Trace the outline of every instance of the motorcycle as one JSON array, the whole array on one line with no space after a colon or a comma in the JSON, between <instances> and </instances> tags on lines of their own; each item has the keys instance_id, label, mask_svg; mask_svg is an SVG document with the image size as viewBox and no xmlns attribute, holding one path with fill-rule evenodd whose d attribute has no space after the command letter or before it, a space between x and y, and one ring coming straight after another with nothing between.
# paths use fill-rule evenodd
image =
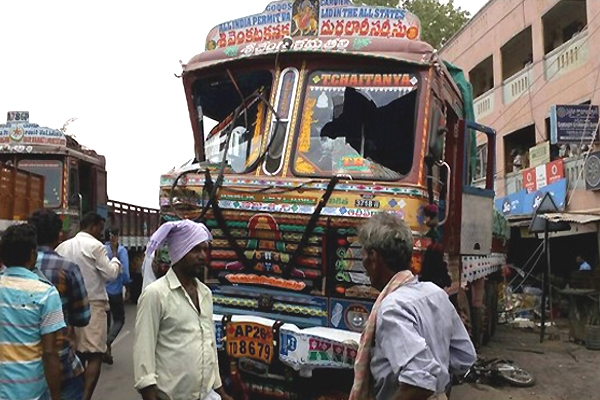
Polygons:
<instances>
[{"instance_id":1,"label":"motorcycle","mask_svg":"<svg viewBox=\"0 0 600 400\"><path fill-rule=\"evenodd\" d=\"M488 359L478 357L476 362L464 375L459 381L460 383L465 382L480 383L482 382L492 384L507 383L513 386L520 387L530 387L535 385L535 377L529 372L513 363L512 360L498 358Z\"/></svg>"}]
</instances>

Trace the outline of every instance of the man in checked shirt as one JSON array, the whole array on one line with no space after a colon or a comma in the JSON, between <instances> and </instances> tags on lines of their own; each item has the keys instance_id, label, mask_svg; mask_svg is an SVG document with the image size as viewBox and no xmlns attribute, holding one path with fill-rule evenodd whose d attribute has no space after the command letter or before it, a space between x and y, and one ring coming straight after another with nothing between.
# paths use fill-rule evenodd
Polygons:
<instances>
[{"instance_id":1,"label":"man in checked shirt","mask_svg":"<svg viewBox=\"0 0 600 400\"><path fill-rule=\"evenodd\" d=\"M62 369L62 381L61 400L81 400L83 396L83 376L84 368L81 362L75 354L75 341L73 327L82 327L88 325L90 318L90 308L87 293L82 275L78 266L57 254L54 250L59 243L60 232L62 228L62 222L58 215L51 210L43 209L33 213L29 219L30 223L36 227L37 233L38 254L36 267L57 289L61 298L64 317L67 327L58 332L57 339Z\"/></svg>"}]
</instances>

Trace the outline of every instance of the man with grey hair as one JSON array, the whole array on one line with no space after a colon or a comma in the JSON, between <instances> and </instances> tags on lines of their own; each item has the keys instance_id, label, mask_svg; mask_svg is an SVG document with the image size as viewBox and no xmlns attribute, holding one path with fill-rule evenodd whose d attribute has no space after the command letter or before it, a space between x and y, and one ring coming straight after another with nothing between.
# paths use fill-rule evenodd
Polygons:
<instances>
[{"instance_id":1,"label":"man with grey hair","mask_svg":"<svg viewBox=\"0 0 600 400\"><path fill-rule=\"evenodd\" d=\"M373 286L381 292L375 303L363 332L355 366L355 377L350 400L374 398L378 400L409 400L446 399L446 391L450 386L452 372L466 371L476 360L476 353L465 327L445 292L433 283L419 281L410 271L412 255L413 237L410 229L398 215L382 213L372 217L360 227L358 237L363 249L363 262Z\"/></svg>"}]
</instances>

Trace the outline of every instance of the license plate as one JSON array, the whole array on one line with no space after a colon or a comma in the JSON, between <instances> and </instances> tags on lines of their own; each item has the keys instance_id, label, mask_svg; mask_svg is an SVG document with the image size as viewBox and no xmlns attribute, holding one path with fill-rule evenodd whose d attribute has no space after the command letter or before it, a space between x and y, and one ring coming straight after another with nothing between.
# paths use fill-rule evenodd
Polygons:
<instances>
[{"instance_id":1,"label":"license plate","mask_svg":"<svg viewBox=\"0 0 600 400\"><path fill-rule=\"evenodd\" d=\"M274 348L272 331L271 327L259 324L246 322L232 322L227 325L226 343L226 347L228 355L235 358L248 358L270 364L273 356Z\"/></svg>"}]
</instances>

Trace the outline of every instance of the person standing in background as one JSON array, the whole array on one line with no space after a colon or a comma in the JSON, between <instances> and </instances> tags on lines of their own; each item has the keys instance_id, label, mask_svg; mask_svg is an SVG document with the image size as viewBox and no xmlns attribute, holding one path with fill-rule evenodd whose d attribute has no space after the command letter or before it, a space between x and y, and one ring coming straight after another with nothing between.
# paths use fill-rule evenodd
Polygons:
<instances>
[{"instance_id":1,"label":"person standing in background","mask_svg":"<svg viewBox=\"0 0 600 400\"><path fill-rule=\"evenodd\" d=\"M578 255L576 258L577 263L579 266L579 271L591 271L592 269L589 263L584 259L583 255Z\"/></svg>"},{"instance_id":2,"label":"person standing in background","mask_svg":"<svg viewBox=\"0 0 600 400\"><path fill-rule=\"evenodd\" d=\"M108 333L107 340L107 350L102 360L110 365L114 362L111 351L111 346L114 341L123 327L125 322L124 296L123 289L129 286L130 282L129 267L129 259L127 249L119 243L119 230L115 228L110 230L109 235L109 241L105 245L107 252L109 258L117 257L122 266L122 271L116 279L107 283L106 288L110 309L107 318Z\"/></svg>"},{"instance_id":3,"label":"person standing in background","mask_svg":"<svg viewBox=\"0 0 600 400\"><path fill-rule=\"evenodd\" d=\"M84 369L83 365L75 353L75 342L74 327L83 327L89 324L91 314L87 292L79 266L58 255L54 250L58 243L63 224L59 216L53 211L46 209L35 211L29 218L29 223L36 227L38 249L36 267L57 289L61 298L63 314L67 327L57 333L58 345L62 368L62 380L61 400L81 400L83 396L83 379Z\"/></svg>"},{"instance_id":4,"label":"person standing in background","mask_svg":"<svg viewBox=\"0 0 600 400\"><path fill-rule=\"evenodd\" d=\"M84 328L75 328L76 344L76 349L85 366L84 381L84 400L90 400L97 384L101 371L103 356L107 348L107 320L108 298L106 290L106 282L117 278L121 271L121 264L117 258L109 259L104 245L99 239L103 234L105 226L105 219L93 211L83 216L80 223L81 230L75 237L64 242L56 248L58 254L75 263L79 266L83 276L91 308L91 316L90 323Z\"/></svg>"},{"instance_id":5,"label":"person standing in background","mask_svg":"<svg viewBox=\"0 0 600 400\"><path fill-rule=\"evenodd\" d=\"M132 258L130 265L130 284L129 291L130 295L129 298L133 304L137 304L139 297L141 294L143 282L142 271L142 266L144 258L143 253L135 253Z\"/></svg>"}]
</instances>

